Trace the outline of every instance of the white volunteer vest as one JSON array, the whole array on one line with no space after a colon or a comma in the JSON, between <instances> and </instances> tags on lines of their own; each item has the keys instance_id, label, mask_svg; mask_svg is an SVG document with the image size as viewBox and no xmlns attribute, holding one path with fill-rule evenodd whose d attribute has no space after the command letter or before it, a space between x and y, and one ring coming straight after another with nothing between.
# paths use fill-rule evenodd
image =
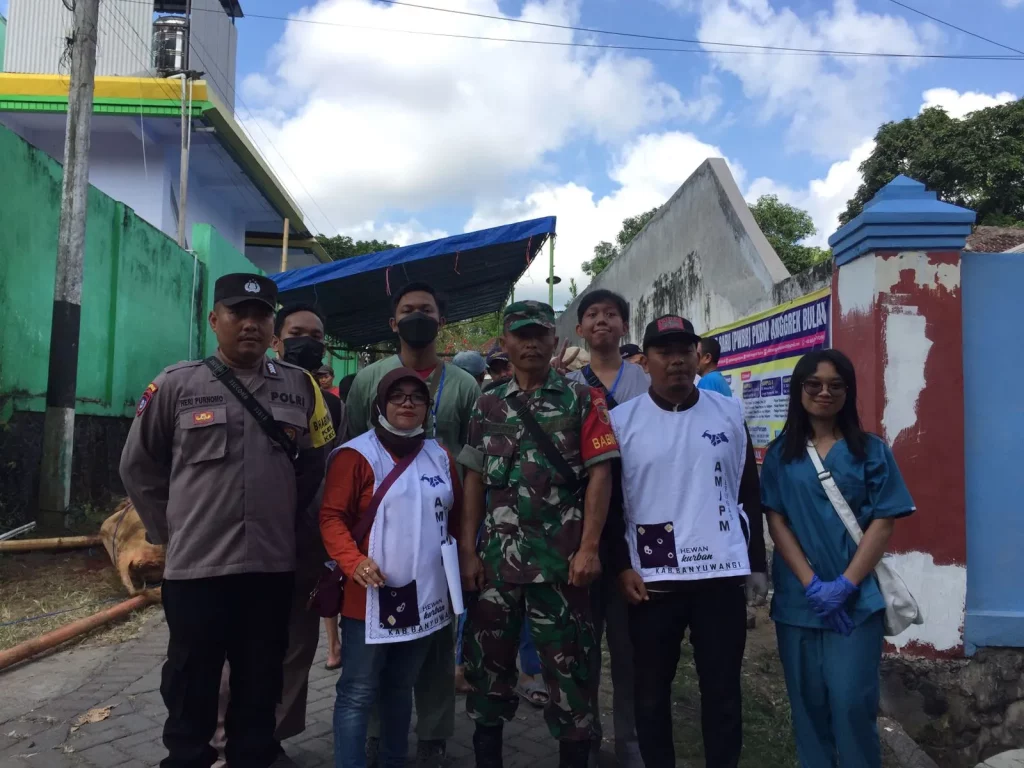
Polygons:
<instances>
[{"instance_id":1,"label":"white volunteer vest","mask_svg":"<svg viewBox=\"0 0 1024 768\"><path fill-rule=\"evenodd\" d=\"M448 519L454 500L448 455L435 440L427 439L415 460L394 483L383 498L370 532L369 555L379 566L386 579L385 587L367 590L365 643L374 644L404 642L429 635L448 625L452 620L447 582L440 547L447 538ZM375 491L396 464L374 433L370 431L346 443L345 447L356 451L366 459L373 471Z\"/></svg>"},{"instance_id":2,"label":"white volunteer vest","mask_svg":"<svg viewBox=\"0 0 1024 768\"><path fill-rule=\"evenodd\" d=\"M701 389L697 404L688 410L671 412L657 407L649 393L622 404L609 413L620 446L626 534L632 565L645 581L684 581L750 574L747 540L739 521L750 527L737 498L746 455L746 439L741 401Z\"/></svg>"}]
</instances>

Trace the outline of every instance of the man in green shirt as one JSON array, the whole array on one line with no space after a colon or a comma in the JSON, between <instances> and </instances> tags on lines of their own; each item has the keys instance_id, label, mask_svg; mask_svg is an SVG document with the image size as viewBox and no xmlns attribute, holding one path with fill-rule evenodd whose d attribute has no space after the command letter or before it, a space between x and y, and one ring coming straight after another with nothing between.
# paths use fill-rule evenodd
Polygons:
<instances>
[{"instance_id":1,"label":"man in green shirt","mask_svg":"<svg viewBox=\"0 0 1024 768\"><path fill-rule=\"evenodd\" d=\"M350 437L355 437L371 429L370 417L379 382L386 373L403 366L415 370L427 383L432 402L428 414L426 429L427 437L436 437L456 457L466 443L470 420L480 389L475 379L456 365L439 361L436 346L436 336L444 321L444 304L430 285L415 281L399 289L392 298L393 315L389 325L399 338L399 353L379 361L359 371L352 385L347 401ZM440 766L446 755L446 741L454 735L455 691L455 625L450 630L432 634L432 646L415 687L418 744L417 763L420 768L433 768ZM368 746L369 765L374 763L379 734L379 722L375 716L370 724Z\"/></svg>"}]
</instances>

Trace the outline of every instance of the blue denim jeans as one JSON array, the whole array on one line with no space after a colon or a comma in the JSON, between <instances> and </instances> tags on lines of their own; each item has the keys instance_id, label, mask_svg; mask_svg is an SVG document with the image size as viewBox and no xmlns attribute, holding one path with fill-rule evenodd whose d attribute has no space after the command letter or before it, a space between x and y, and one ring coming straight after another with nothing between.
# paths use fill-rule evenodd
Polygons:
<instances>
[{"instance_id":1,"label":"blue denim jeans","mask_svg":"<svg viewBox=\"0 0 1024 768\"><path fill-rule=\"evenodd\" d=\"M534 676L540 674L542 670L541 663L530 633L528 620L524 620L521 636L520 649L520 668L523 674ZM463 665L463 632L468 613L464 613L459 616L456 652L456 664Z\"/></svg>"},{"instance_id":2,"label":"blue denim jeans","mask_svg":"<svg viewBox=\"0 0 1024 768\"><path fill-rule=\"evenodd\" d=\"M365 621L341 618L342 649L342 671L336 687L337 694L334 711L335 768L366 768L365 746L369 719L375 701L379 700L380 723L379 765L383 768L404 768L407 760L408 737L412 711L412 690L430 646L429 636L399 643L369 645L365 643Z\"/></svg>"}]
</instances>

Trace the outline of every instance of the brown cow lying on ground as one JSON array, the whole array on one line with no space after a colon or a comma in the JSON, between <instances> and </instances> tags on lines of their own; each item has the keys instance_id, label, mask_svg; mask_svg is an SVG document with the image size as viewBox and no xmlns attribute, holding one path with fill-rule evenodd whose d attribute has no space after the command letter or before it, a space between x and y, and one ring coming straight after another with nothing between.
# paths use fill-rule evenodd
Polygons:
<instances>
[{"instance_id":1,"label":"brown cow lying on ground","mask_svg":"<svg viewBox=\"0 0 1024 768\"><path fill-rule=\"evenodd\" d=\"M134 595L156 585L162 580L165 561L165 547L146 543L144 526L130 500L125 499L103 523L100 532L104 545L129 594Z\"/></svg>"}]
</instances>

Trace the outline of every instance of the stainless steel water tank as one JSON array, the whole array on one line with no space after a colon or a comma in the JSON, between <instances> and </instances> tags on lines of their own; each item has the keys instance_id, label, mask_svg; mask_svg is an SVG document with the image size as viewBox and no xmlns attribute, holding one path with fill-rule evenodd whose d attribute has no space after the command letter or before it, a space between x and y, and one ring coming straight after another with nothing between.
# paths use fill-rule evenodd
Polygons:
<instances>
[{"instance_id":1,"label":"stainless steel water tank","mask_svg":"<svg viewBox=\"0 0 1024 768\"><path fill-rule=\"evenodd\" d=\"M183 71L186 66L186 54L188 42L189 22L185 17L175 16L167 16L157 19L153 24L153 64L159 75L164 76Z\"/></svg>"}]
</instances>

